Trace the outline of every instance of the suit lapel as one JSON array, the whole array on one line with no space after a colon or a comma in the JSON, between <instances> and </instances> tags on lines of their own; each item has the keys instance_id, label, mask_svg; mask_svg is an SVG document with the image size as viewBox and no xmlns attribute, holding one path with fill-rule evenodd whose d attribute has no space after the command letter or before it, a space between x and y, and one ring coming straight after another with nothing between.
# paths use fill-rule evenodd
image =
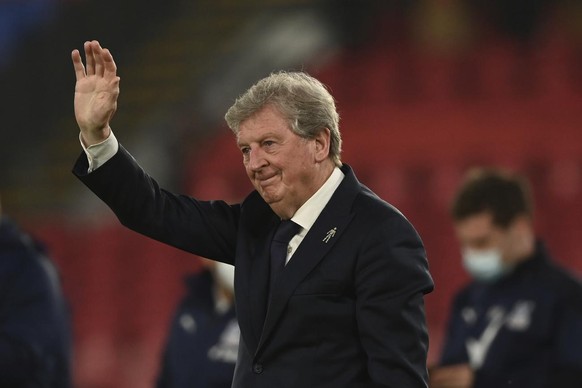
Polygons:
<instances>
[{"instance_id":1,"label":"suit lapel","mask_svg":"<svg viewBox=\"0 0 582 388\"><path fill-rule=\"evenodd\" d=\"M277 322L281 317L288 301L295 289L301 282L318 264L339 239L347 227L353 216L350 211L353 201L359 190L359 184L349 167L345 165L342 169L346 175L344 179L306 236L281 274L277 283L271 290L272 296L271 302L268 307L264 326L257 350L259 350L262 345L271 334Z\"/></svg>"}]
</instances>

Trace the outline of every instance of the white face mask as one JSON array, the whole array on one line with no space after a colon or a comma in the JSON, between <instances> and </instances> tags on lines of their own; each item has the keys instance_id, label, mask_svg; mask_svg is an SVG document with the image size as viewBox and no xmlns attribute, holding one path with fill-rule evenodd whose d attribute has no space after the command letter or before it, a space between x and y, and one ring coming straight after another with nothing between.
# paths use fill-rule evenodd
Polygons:
<instances>
[{"instance_id":1,"label":"white face mask","mask_svg":"<svg viewBox=\"0 0 582 388\"><path fill-rule=\"evenodd\" d=\"M220 262L216 262L215 267L215 274L217 282L223 287L227 288L232 294L234 291L234 266L232 265Z\"/></svg>"},{"instance_id":2,"label":"white face mask","mask_svg":"<svg viewBox=\"0 0 582 388\"><path fill-rule=\"evenodd\" d=\"M501 251L495 248L484 250L476 250L467 248L462 251L463 261L464 266L468 273L476 280L486 282L491 282L496 280L509 270L502 260Z\"/></svg>"}]
</instances>

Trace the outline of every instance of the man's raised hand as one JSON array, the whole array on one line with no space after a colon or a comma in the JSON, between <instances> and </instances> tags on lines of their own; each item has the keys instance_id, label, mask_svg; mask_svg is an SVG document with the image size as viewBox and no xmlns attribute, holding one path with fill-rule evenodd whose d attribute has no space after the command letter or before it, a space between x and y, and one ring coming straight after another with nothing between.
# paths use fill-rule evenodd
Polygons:
<instances>
[{"instance_id":1,"label":"man's raised hand","mask_svg":"<svg viewBox=\"0 0 582 388\"><path fill-rule=\"evenodd\" d=\"M84 44L86 68L83 64L79 51L75 49L72 53L72 59L76 77L74 104L75 116L81 132L82 139L86 146L98 143L106 139L110 133L109 123L116 110L120 79L117 75L117 68L109 50L101 47L98 41L91 41Z\"/></svg>"}]
</instances>

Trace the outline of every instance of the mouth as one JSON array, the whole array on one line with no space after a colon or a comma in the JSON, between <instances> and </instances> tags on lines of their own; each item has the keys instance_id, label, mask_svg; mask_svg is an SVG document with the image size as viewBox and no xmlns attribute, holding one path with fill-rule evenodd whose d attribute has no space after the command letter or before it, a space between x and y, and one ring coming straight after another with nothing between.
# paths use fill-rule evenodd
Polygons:
<instances>
[{"instance_id":1,"label":"mouth","mask_svg":"<svg viewBox=\"0 0 582 388\"><path fill-rule=\"evenodd\" d=\"M274 175L266 176L260 176L255 177L255 180L259 186L263 187L263 188L268 186L272 184L276 180L277 176L275 173Z\"/></svg>"},{"instance_id":2,"label":"mouth","mask_svg":"<svg viewBox=\"0 0 582 388\"><path fill-rule=\"evenodd\" d=\"M259 183L260 186L265 187L269 186L270 185L275 181L275 177L274 176L269 178L263 179L259 179L258 183Z\"/></svg>"}]
</instances>

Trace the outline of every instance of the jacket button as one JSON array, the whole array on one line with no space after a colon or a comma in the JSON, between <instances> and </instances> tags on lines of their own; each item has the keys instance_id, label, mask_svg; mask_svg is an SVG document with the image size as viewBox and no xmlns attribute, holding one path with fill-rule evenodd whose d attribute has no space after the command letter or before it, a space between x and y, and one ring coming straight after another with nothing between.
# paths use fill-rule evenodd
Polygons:
<instances>
[{"instance_id":1,"label":"jacket button","mask_svg":"<svg viewBox=\"0 0 582 388\"><path fill-rule=\"evenodd\" d=\"M257 363L253 365L253 372L257 374L261 374L263 371L263 365L258 363Z\"/></svg>"}]
</instances>

